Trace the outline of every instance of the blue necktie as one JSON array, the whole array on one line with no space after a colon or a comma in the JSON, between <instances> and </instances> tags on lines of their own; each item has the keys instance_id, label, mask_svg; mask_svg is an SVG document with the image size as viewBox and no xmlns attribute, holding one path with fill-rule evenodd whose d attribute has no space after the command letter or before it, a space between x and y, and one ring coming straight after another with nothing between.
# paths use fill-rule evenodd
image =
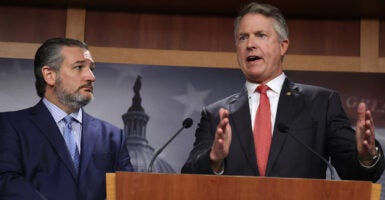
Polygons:
<instances>
[{"instance_id":1,"label":"blue necktie","mask_svg":"<svg viewBox=\"0 0 385 200\"><path fill-rule=\"evenodd\" d=\"M79 153L74 136L73 132L72 131L72 123L73 119L73 118L69 115L62 119L65 123L65 125L63 131L63 136L65 140L67 147L69 151L74 164L75 169L76 173L78 173L79 165Z\"/></svg>"}]
</instances>

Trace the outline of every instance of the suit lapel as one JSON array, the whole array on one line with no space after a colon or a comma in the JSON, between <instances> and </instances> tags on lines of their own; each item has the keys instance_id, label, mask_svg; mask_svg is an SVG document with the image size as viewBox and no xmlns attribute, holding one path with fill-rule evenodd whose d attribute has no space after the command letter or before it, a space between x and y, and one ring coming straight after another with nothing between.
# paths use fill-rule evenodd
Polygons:
<instances>
[{"instance_id":1,"label":"suit lapel","mask_svg":"<svg viewBox=\"0 0 385 200\"><path fill-rule=\"evenodd\" d=\"M230 115L230 121L232 128L232 132L238 134L233 134L233 137L239 137L240 142L242 147L250 164L254 169L258 173L256 162L256 157L254 145L253 140L253 135L251 123L250 108L249 110L248 95L245 87L239 94L239 96L237 96L231 101L229 105Z\"/></svg>"},{"instance_id":2,"label":"suit lapel","mask_svg":"<svg viewBox=\"0 0 385 200\"><path fill-rule=\"evenodd\" d=\"M80 175L82 175L86 169L90 160L92 157L92 153L96 143L100 135L95 133L101 132L101 128L98 122L97 124L94 118L93 118L83 111L82 134L81 157L80 166L79 171L80 169Z\"/></svg>"},{"instance_id":3,"label":"suit lapel","mask_svg":"<svg viewBox=\"0 0 385 200\"><path fill-rule=\"evenodd\" d=\"M45 136L51 144L52 147L66 166L73 176L76 181L77 177L73 163L63 137L60 132L57 125L52 116L41 100L32 110L31 113L30 118L33 124L38 127L38 128Z\"/></svg>"},{"instance_id":4,"label":"suit lapel","mask_svg":"<svg viewBox=\"0 0 385 200\"><path fill-rule=\"evenodd\" d=\"M297 113L303 108L304 104L304 100L302 95L299 91L295 84L291 82L286 78L281 91L278 106L275 122L275 125L273 133L272 143L270 151L268 164L267 169L267 175L269 174L270 170L272 170L286 140L287 136L286 134L281 132L278 127L280 123L281 124L289 126Z\"/></svg>"}]
</instances>

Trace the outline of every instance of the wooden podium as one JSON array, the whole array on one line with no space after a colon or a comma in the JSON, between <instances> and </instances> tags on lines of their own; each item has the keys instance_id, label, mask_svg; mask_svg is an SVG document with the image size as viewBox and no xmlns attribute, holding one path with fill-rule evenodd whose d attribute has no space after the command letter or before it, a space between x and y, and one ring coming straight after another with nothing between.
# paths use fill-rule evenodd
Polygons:
<instances>
[{"instance_id":1,"label":"wooden podium","mask_svg":"<svg viewBox=\"0 0 385 200\"><path fill-rule=\"evenodd\" d=\"M197 175L179 174L169 174L122 172L106 174L107 184L107 200L209 200L249 200L253 199L280 200L280 199L289 200L293 199L298 200L316 199L323 200L329 199L336 200L380 200L381 185L366 181L353 181L310 179L276 178L256 177L234 176Z\"/></svg>"}]
</instances>

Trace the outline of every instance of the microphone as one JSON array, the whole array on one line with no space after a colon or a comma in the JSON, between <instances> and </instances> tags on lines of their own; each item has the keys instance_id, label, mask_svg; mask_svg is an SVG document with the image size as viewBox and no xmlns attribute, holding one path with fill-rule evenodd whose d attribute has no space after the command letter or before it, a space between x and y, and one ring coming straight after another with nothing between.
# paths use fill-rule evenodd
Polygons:
<instances>
[{"instance_id":1,"label":"microphone","mask_svg":"<svg viewBox=\"0 0 385 200\"><path fill-rule=\"evenodd\" d=\"M185 118L182 124L182 128L179 129L160 149L156 151L156 152L152 158L150 162L149 166L147 170L147 172L152 172L152 168L155 160L159 154L163 151L165 147L167 147L170 142L184 129L189 128L192 126L193 122L194 121L190 118Z\"/></svg>"},{"instance_id":2,"label":"microphone","mask_svg":"<svg viewBox=\"0 0 385 200\"><path fill-rule=\"evenodd\" d=\"M304 143L297 137L290 133L288 132L289 128L286 124L282 123L278 123L278 130L283 133L285 133L295 140L311 152L323 161L328 167L330 171L331 179L332 180L336 179L335 178L333 168L329 161L328 161L322 156L310 147Z\"/></svg>"}]
</instances>

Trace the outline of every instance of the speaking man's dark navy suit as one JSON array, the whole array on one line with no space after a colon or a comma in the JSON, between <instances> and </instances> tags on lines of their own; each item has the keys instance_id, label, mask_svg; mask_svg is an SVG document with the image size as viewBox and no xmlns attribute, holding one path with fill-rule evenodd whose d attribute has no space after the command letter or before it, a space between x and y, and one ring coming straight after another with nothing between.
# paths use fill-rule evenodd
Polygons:
<instances>
[{"instance_id":1,"label":"speaking man's dark navy suit","mask_svg":"<svg viewBox=\"0 0 385 200\"><path fill-rule=\"evenodd\" d=\"M127 148L123 131L108 123L95 118L87 114L83 111L82 133L79 175L77 176L70 156L63 138L52 116L41 100L36 106L24 110L0 114L0 199L26 199L30 200L39 199L72 200L82 199L83 200L93 200L104 199L106 195L105 178L105 172L124 171L131 171L133 170Z\"/></svg>"},{"instance_id":2,"label":"speaking man's dark navy suit","mask_svg":"<svg viewBox=\"0 0 385 200\"><path fill-rule=\"evenodd\" d=\"M302 145L289 136L288 132L293 135L327 159L331 157L332 164L342 179L365 180L377 181L384 170L384 159L382 155L376 166L369 169L362 167L358 162L355 138L355 133L342 107L339 95L334 91L319 87L293 83L286 79L282 88L279 101L268 162L266 176L277 177L318 178L325 178L327 165ZM182 173L212 174L209 156L210 150L214 139L216 127L219 121L218 109L222 107L228 109L230 113L230 124L232 128L232 140L228 156L225 160L223 175L242 175L259 176L254 145L247 91L245 87L241 92L217 102L205 108L202 113L201 120L196 132L196 141L188 159L182 169ZM378 149L383 155L381 147L377 142Z\"/></svg>"}]
</instances>

